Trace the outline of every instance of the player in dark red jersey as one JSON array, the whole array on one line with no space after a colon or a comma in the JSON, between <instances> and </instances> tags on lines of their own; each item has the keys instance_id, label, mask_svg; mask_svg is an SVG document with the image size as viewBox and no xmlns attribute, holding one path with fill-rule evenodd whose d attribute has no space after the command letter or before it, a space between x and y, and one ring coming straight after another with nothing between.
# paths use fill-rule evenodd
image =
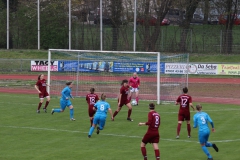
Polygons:
<instances>
[{"instance_id":1,"label":"player in dark red jersey","mask_svg":"<svg viewBox=\"0 0 240 160\"><path fill-rule=\"evenodd\" d=\"M43 109L46 114L47 112L47 107L50 101L50 97L49 94L46 89L46 86L50 86L46 83L46 79L45 81L44 76L45 75L41 74L38 76L38 80L35 85L35 89L38 91L40 100L39 105L38 103L37 113L40 113L40 109L44 100L45 96L47 100Z\"/></svg>"},{"instance_id":2,"label":"player in dark red jersey","mask_svg":"<svg viewBox=\"0 0 240 160\"><path fill-rule=\"evenodd\" d=\"M88 104L88 110L90 121L91 126L90 124L91 127L93 122L93 117L96 111L93 109L94 105L99 99L98 95L94 93L95 91L94 87L93 89L92 87L90 90L90 93L86 95L86 100Z\"/></svg>"},{"instance_id":3,"label":"player in dark red jersey","mask_svg":"<svg viewBox=\"0 0 240 160\"><path fill-rule=\"evenodd\" d=\"M129 92L128 79L127 81L126 79L122 81L121 85L122 87L120 89L120 93L118 97L118 107L116 111L114 112L113 117L115 117L122 108L123 105L126 105L128 108L128 115L127 120L129 121L133 121L130 117L132 112L132 108L128 94Z\"/></svg>"},{"instance_id":4,"label":"player in dark red jersey","mask_svg":"<svg viewBox=\"0 0 240 160\"><path fill-rule=\"evenodd\" d=\"M148 121L144 123L141 122L137 125L141 126L144 125L148 125L148 129L142 140L141 145L141 151L144 158L144 160L147 160L147 156L146 145L148 143L152 143L153 147L155 152L156 160L160 160L160 153L158 145L160 137L159 133L160 119L160 115L153 109L155 109L155 105L154 103L150 103L149 106L150 112L149 110L148 117Z\"/></svg>"},{"instance_id":5,"label":"player in dark red jersey","mask_svg":"<svg viewBox=\"0 0 240 160\"><path fill-rule=\"evenodd\" d=\"M179 135L181 128L182 123L185 119L187 123L188 138L192 137L191 136L191 132L190 119L190 113L189 106L190 106L195 110L193 105L192 102L192 98L189 94L188 96L188 89L189 88L185 87L183 89L183 94L178 97L175 103L177 105L179 104L180 106L178 115L178 119L177 134L176 139L179 139Z\"/></svg>"}]
</instances>

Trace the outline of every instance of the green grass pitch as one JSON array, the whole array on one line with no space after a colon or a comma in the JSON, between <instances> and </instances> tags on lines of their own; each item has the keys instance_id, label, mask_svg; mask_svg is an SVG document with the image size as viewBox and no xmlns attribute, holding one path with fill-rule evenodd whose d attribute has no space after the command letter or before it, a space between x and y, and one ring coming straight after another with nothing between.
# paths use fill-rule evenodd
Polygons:
<instances>
[{"instance_id":1,"label":"green grass pitch","mask_svg":"<svg viewBox=\"0 0 240 160\"><path fill-rule=\"evenodd\" d=\"M106 125L103 131L98 135L94 132L91 139L87 137L90 125L87 109L87 105L84 98L75 98L72 102L75 109L74 112L76 121L69 121L69 111L67 107L64 113L55 113L51 115L50 110L59 106L59 98L52 98L48 108L48 113L43 113L42 109L40 114L35 113L39 100L37 95L8 94L0 93L1 100L0 103L0 159L3 160L124 160L143 160L140 149L140 142L147 129L147 126L138 127L138 122L143 122L147 121L148 105L149 101L140 101L139 107L134 105L132 115L133 122L126 121L127 113L127 107L123 107L121 111L116 117L114 122L110 120L109 113L107 118ZM183 123L180 135L180 139L175 139L176 133L178 106L172 104L156 105L156 110L161 114L161 120L160 133L161 137L159 145L161 154L161 160L207 160L206 156L202 151L198 141L197 129L192 129L192 138L187 138L186 123ZM215 160L240 160L240 140L240 109L238 105L215 104L202 104L204 111L208 112L214 122L216 131L215 133L211 133L209 141L216 143L219 148L219 153L215 152L213 148L208 148L214 159ZM148 160L155 160L154 152L151 144L147 144ZM110 103L113 113L117 107L115 99L106 99ZM191 111L191 118L195 112ZM198 104L194 101L194 105Z\"/></svg>"}]
</instances>

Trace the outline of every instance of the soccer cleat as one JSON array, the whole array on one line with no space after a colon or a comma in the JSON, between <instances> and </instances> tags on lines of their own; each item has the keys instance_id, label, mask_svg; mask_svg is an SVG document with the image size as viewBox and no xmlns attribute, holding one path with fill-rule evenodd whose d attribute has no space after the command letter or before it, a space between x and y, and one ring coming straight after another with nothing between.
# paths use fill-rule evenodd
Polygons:
<instances>
[{"instance_id":1,"label":"soccer cleat","mask_svg":"<svg viewBox=\"0 0 240 160\"><path fill-rule=\"evenodd\" d=\"M43 108L44 112L47 113L47 109L45 108Z\"/></svg>"},{"instance_id":2,"label":"soccer cleat","mask_svg":"<svg viewBox=\"0 0 240 160\"><path fill-rule=\"evenodd\" d=\"M40 110L37 110L37 113L40 113Z\"/></svg>"},{"instance_id":3,"label":"soccer cleat","mask_svg":"<svg viewBox=\"0 0 240 160\"><path fill-rule=\"evenodd\" d=\"M112 121L114 121L114 118L111 118Z\"/></svg>"},{"instance_id":4,"label":"soccer cleat","mask_svg":"<svg viewBox=\"0 0 240 160\"><path fill-rule=\"evenodd\" d=\"M206 160L213 160L213 158L209 158Z\"/></svg>"},{"instance_id":5,"label":"soccer cleat","mask_svg":"<svg viewBox=\"0 0 240 160\"><path fill-rule=\"evenodd\" d=\"M217 153L219 151L218 146L217 148L216 144L212 144L212 146L215 150Z\"/></svg>"},{"instance_id":6,"label":"soccer cleat","mask_svg":"<svg viewBox=\"0 0 240 160\"><path fill-rule=\"evenodd\" d=\"M188 136L188 138L191 138L191 136Z\"/></svg>"},{"instance_id":7,"label":"soccer cleat","mask_svg":"<svg viewBox=\"0 0 240 160\"><path fill-rule=\"evenodd\" d=\"M89 136L88 134L88 138L91 138L90 134Z\"/></svg>"},{"instance_id":8,"label":"soccer cleat","mask_svg":"<svg viewBox=\"0 0 240 160\"><path fill-rule=\"evenodd\" d=\"M177 136L176 135L176 139L179 139L181 137Z\"/></svg>"},{"instance_id":9,"label":"soccer cleat","mask_svg":"<svg viewBox=\"0 0 240 160\"><path fill-rule=\"evenodd\" d=\"M54 110L54 109L52 109L51 113L53 116Z\"/></svg>"},{"instance_id":10,"label":"soccer cleat","mask_svg":"<svg viewBox=\"0 0 240 160\"><path fill-rule=\"evenodd\" d=\"M100 128L98 126L97 129L96 133L99 134L100 130Z\"/></svg>"},{"instance_id":11,"label":"soccer cleat","mask_svg":"<svg viewBox=\"0 0 240 160\"><path fill-rule=\"evenodd\" d=\"M126 119L129 121L134 121L129 117Z\"/></svg>"},{"instance_id":12,"label":"soccer cleat","mask_svg":"<svg viewBox=\"0 0 240 160\"><path fill-rule=\"evenodd\" d=\"M75 119L73 118L69 119L72 121L75 121Z\"/></svg>"}]
</instances>

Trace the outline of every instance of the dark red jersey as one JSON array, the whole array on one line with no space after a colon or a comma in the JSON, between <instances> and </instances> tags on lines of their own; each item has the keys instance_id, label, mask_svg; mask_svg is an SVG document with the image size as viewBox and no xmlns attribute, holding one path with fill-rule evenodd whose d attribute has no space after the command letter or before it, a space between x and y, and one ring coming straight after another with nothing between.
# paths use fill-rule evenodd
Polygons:
<instances>
[{"instance_id":1,"label":"dark red jersey","mask_svg":"<svg viewBox=\"0 0 240 160\"><path fill-rule=\"evenodd\" d=\"M86 95L86 100L89 106L93 107L95 103L99 100L99 98L97 94L90 94L92 93Z\"/></svg>"},{"instance_id":2,"label":"dark red jersey","mask_svg":"<svg viewBox=\"0 0 240 160\"><path fill-rule=\"evenodd\" d=\"M189 103L192 103L192 97L186 94L183 94L179 96L176 101L177 102L180 104L179 113L186 113L190 112L189 109Z\"/></svg>"},{"instance_id":3,"label":"dark red jersey","mask_svg":"<svg viewBox=\"0 0 240 160\"><path fill-rule=\"evenodd\" d=\"M154 131L158 131L160 124L160 116L156 111L152 111L148 113L148 122L144 123L149 126L148 128L148 132L151 131L149 132Z\"/></svg>"},{"instance_id":4,"label":"dark red jersey","mask_svg":"<svg viewBox=\"0 0 240 160\"><path fill-rule=\"evenodd\" d=\"M41 92L42 93L48 92L46 90L47 83L46 85L46 80L44 79L41 80L38 80L36 83L36 84L38 87L38 88Z\"/></svg>"},{"instance_id":5,"label":"dark red jersey","mask_svg":"<svg viewBox=\"0 0 240 160\"><path fill-rule=\"evenodd\" d=\"M125 87L123 85L120 89L121 98L121 102L124 102L128 100L129 86Z\"/></svg>"}]
</instances>

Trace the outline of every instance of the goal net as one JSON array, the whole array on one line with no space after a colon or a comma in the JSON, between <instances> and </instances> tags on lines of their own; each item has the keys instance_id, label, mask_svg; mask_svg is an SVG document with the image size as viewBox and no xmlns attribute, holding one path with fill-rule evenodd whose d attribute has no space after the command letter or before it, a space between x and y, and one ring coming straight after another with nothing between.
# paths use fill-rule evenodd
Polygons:
<instances>
[{"instance_id":1,"label":"goal net","mask_svg":"<svg viewBox=\"0 0 240 160\"><path fill-rule=\"evenodd\" d=\"M52 63L48 63L48 81L51 86L49 89L51 95L61 96L61 90L64 88L67 81L72 81L74 85L72 92L73 96L84 97L89 93L90 88L95 88L95 92L98 94L105 93L108 98L117 98L122 80L126 79L129 80L136 71L140 79L140 85L139 96L140 100L148 100L155 101L159 104L162 101L171 101L175 100L177 95L181 93L182 87L187 85L187 77L185 73L177 73L177 71L173 73L166 67L175 64L181 65L186 65L188 58L188 54L167 56L162 55L158 52L145 52L111 51L100 51L78 50L49 49L48 56L48 61L57 64L57 66L51 66ZM131 97L135 100L135 94Z\"/></svg>"}]
</instances>

